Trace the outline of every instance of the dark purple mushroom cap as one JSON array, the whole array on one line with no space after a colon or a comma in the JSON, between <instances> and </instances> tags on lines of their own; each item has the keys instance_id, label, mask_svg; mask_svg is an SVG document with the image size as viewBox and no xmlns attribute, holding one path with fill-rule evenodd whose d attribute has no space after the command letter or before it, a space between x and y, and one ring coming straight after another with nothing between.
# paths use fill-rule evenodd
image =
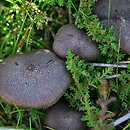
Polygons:
<instances>
[{"instance_id":1,"label":"dark purple mushroom cap","mask_svg":"<svg viewBox=\"0 0 130 130\"><path fill-rule=\"evenodd\" d=\"M85 123L81 121L82 113L77 111L73 109L68 107L67 104L63 103L59 103L55 105L51 107L51 108L47 114L46 117L46 122L47 126L48 126L56 130L85 130Z\"/></svg>"},{"instance_id":2,"label":"dark purple mushroom cap","mask_svg":"<svg viewBox=\"0 0 130 130\"><path fill-rule=\"evenodd\" d=\"M53 53L47 50L39 50L39 51L16 55L8 58L1 64L0 69L0 98L1 98L6 102L11 105L17 105L18 107L29 108L46 108L56 103L65 92L69 85L71 81L70 75L67 70L66 70L64 61L60 59Z\"/></svg>"},{"instance_id":3,"label":"dark purple mushroom cap","mask_svg":"<svg viewBox=\"0 0 130 130\"><path fill-rule=\"evenodd\" d=\"M123 52L129 55L130 53L130 20L126 20L123 18L119 19L110 19L109 23L108 25L108 20L106 19L102 20L101 23L104 27L105 28L107 28L113 25L116 33L117 35L117 40L115 41L119 42L119 37L120 39L120 47Z\"/></svg>"},{"instance_id":4,"label":"dark purple mushroom cap","mask_svg":"<svg viewBox=\"0 0 130 130\"><path fill-rule=\"evenodd\" d=\"M68 50L72 50L75 54L81 56L79 57L88 61L92 61L99 57L100 53L99 49L98 48L96 43L92 41L90 37L86 36L86 34L75 26L76 25L71 24L67 24L67 25L62 26L58 31L55 37L53 45L53 49L54 51L59 57L64 58L65 58Z\"/></svg>"},{"instance_id":5,"label":"dark purple mushroom cap","mask_svg":"<svg viewBox=\"0 0 130 130\"><path fill-rule=\"evenodd\" d=\"M121 19L120 28L121 26L121 37L120 46L122 51L127 54L130 55L130 20Z\"/></svg>"},{"instance_id":6,"label":"dark purple mushroom cap","mask_svg":"<svg viewBox=\"0 0 130 130\"><path fill-rule=\"evenodd\" d=\"M119 17L129 18L130 16L130 1L128 0L110 0L111 4L110 2L110 18L114 18ZM99 0L93 8L94 9L93 12L99 16L101 18L108 18L109 10L109 0Z\"/></svg>"}]
</instances>

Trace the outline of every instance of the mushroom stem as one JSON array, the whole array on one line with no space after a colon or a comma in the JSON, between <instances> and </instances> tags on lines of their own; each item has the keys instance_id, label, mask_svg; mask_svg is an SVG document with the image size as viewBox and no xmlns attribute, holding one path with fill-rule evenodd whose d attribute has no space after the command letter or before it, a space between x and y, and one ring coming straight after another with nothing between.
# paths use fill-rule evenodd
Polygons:
<instances>
[{"instance_id":1,"label":"mushroom stem","mask_svg":"<svg viewBox=\"0 0 130 130\"><path fill-rule=\"evenodd\" d=\"M128 68L127 65L123 64L113 64L99 63L87 63L87 65L91 65L99 67L111 67L116 68L114 67L123 68Z\"/></svg>"},{"instance_id":2,"label":"mushroom stem","mask_svg":"<svg viewBox=\"0 0 130 130\"><path fill-rule=\"evenodd\" d=\"M120 124L129 119L130 119L130 112L125 115L117 119L117 120L111 123L113 124L111 125L116 126Z\"/></svg>"}]
</instances>

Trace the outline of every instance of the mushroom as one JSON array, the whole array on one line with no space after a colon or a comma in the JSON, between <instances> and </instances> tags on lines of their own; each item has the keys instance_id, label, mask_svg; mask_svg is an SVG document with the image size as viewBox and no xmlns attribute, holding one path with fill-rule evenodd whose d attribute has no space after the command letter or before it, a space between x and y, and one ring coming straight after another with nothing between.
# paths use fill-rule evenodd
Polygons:
<instances>
[{"instance_id":1,"label":"mushroom","mask_svg":"<svg viewBox=\"0 0 130 130\"><path fill-rule=\"evenodd\" d=\"M59 58L53 53L47 50L38 50L40 51L31 52L23 54L19 54L8 58L0 65L0 98L4 100L6 102L11 105L17 105L18 107L27 108L46 108L56 103L64 93L68 87L71 81L70 73L66 70L64 61Z\"/></svg>"},{"instance_id":2,"label":"mushroom","mask_svg":"<svg viewBox=\"0 0 130 130\"><path fill-rule=\"evenodd\" d=\"M126 20L122 18L121 21L120 25L121 29L121 35L120 46L122 51L127 54L130 55L130 20Z\"/></svg>"},{"instance_id":3,"label":"mushroom","mask_svg":"<svg viewBox=\"0 0 130 130\"><path fill-rule=\"evenodd\" d=\"M126 20L123 18L119 19L110 19L109 23L109 25L107 21L108 21L107 19L101 20L101 24L106 28L111 27L109 26L114 26L115 31L117 35L117 37L116 41L119 42L119 37L120 39L120 47L123 52L129 55L130 53L130 30L129 32L130 24L130 20Z\"/></svg>"},{"instance_id":4,"label":"mushroom","mask_svg":"<svg viewBox=\"0 0 130 130\"><path fill-rule=\"evenodd\" d=\"M58 32L56 34L53 45L53 49L54 51L59 57L64 58L66 57L66 54L68 50L72 50L75 54L81 56L79 57L88 61L92 61L99 57L100 53L100 52L96 43L92 41L90 37L86 36L86 34L75 26L74 24L68 24L63 26L58 30Z\"/></svg>"},{"instance_id":5,"label":"mushroom","mask_svg":"<svg viewBox=\"0 0 130 130\"><path fill-rule=\"evenodd\" d=\"M47 114L45 120L46 118L46 122L47 126L48 126L56 130L85 130L85 123L81 121L81 118L83 114L80 112L73 109L67 106L69 105L65 103L58 103L56 104L50 108L50 109Z\"/></svg>"},{"instance_id":6,"label":"mushroom","mask_svg":"<svg viewBox=\"0 0 130 130\"><path fill-rule=\"evenodd\" d=\"M99 16L101 18L108 18L109 12L109 6L110 8L110 18L115 18L120 17L129 18L130 16L130 1L128 0L110 0L112 1L106 0L99 0L93 8L94 9L93 12Z\"/></svg>"}]
</instances>

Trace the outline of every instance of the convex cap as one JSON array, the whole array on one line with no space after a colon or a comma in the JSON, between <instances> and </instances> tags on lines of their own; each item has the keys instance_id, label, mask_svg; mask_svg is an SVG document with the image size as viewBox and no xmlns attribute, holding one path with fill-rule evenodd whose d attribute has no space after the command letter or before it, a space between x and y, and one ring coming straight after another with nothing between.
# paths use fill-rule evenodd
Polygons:
<instances>
[{"instance_id":1,"label":"convex cap","mask_svg":"<svg viewBox=\"0 0 130 130\"><path fill-rule=\"evenodd\" d=\"M68 104L64 103L58 103L56 104L50 108L50 109L46 116L46 122L47 126L48 126L56 130L86 130L86 128L85 123L81 121L81 116L82 118L83 113L75 110L72 108L68 107Z\"/></svg>"},{"instance_id":2,"label":"convex cap","mask_svg":"<svg viewBox=\"0 0 130 130\"><path fill-rule=\"evenodd\" d=\"M46 108L56 103L65 92L69 85L71 81L70 75L67 70L66 70L64 61L60 59L53 53L47 50L38 50L40 51L26 53L24 54L20 54L7 58L0 66L0 98L1 98L6 102L11 105L17 105L18 107L29 108Z\"/></svg>"},{"instance_id":3,"label":"convex cap","mask_svg":"<svg viewBox=\"0 0 130 130\"><path fill-rule=\"evenodd\" d=\"M92 61L98 58L100 54L100 52L96 43L95 42L91 40L91 38L86 35L85 32L84 32L76 27L74 24L69 24L62 26L58 31L56 34L56 35L54 39L53 48L54 51L59 57L64 58L65 58L68 50L72 50L75 54L80 56L80 58L81 58L88 61Z\"/></svg>"}]
</instances>

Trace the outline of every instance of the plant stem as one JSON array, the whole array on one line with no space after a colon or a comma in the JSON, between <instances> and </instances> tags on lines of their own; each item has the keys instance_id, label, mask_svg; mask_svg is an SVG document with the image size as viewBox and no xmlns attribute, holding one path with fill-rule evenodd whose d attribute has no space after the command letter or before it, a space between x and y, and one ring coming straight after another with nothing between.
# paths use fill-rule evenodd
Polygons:
<instances>
[{"instance_id":1,"label":"plant stem","mask_svg":"<svg viewBox=\"0 0 130 130\"><path fill-rule=\"evenodd\" d=\"M111 0L109 0L108 11L108 24L109 24L111 12Z\"/></svg>"},{"instance_id":2,"label":"plant stem","mask_svg":"<svg viewBox=\"0 0 130 130\"><path fill-rule=\"evenodd\" d=\"M130 128L130 123L124 128L123 129L123 130L127 130L127 128Z\"/></svg>"},{"instance_id":3,"label":"plant stem","mask_svg":"<svg viewBox=\"0 0 130 130\"><path fill-rule=\"evenodd\" d=\"M75 25L77 25L78 19L80 17L77 16L75 21ZM81 5L82 4L81 0L80 1L80 2L79 6L78 11L80 11Z\"/></svg>"},{"instance_id":4,"label":"plant stem","mask_svg":"<svg viewBox=\"0 0 130 130\"><path fill-rule=\"evenodd\" d=\"M22 30L24 26L27 16L28 12L27 14L27 11L22 24L18 35L17 38L16 42L15 42L13 50L13 55L15 53L16 49L20 36L22 32Z\"/></svg>"},{"instance_id":5,"label":"plant stem","mask_svg":"<svg viewBox=\"0 0 130 130\"><path fill-rule=\"evenodd\" d=\"M72 19L71 15L72 15L71 7L69 5L68 9L68 13L69 23L71 24L72 23Z\"/></svg>"}]
</instances>

